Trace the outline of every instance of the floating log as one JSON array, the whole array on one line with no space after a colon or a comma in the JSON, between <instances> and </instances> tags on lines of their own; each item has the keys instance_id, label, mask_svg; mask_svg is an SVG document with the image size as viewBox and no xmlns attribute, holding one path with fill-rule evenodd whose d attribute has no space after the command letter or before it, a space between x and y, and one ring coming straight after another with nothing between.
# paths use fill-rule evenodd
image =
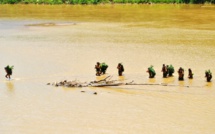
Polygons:
<instances>
[{"instance_id":1,"label":"floating log","mask_svg":"<svg viewBox=\"0 0 215 134\"><path fill-rule=\"evenodd\" d=\"M98 83L94 84L91 84L92 87L100 87L111 86L115 86L126 85L123 83L118 83L106 84L107 83L101 84L96 84Z\"/></svg>"},{"instance_id":2,"label":"floating log","mask_svg":"<svg viewBox=\"0 0 215 134\"><path fill-rule=\"evenodd\" d=\"M105 81L112 76L108 76L103 79L98 81L92 81L89 83L99 83Z\"/></svg>"}]
</instances>

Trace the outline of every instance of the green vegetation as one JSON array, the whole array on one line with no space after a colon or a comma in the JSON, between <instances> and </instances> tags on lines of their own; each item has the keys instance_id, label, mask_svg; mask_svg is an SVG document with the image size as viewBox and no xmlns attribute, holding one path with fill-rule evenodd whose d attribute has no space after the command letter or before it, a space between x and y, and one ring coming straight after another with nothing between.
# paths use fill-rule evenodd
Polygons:
<instances>
[{"instance_id":1,"label":"green vegetation","mask_svg":"<svg viewBox=\"0 0 215 134\"><path fill-rule=\"evenodd\" d=\"M194 4L199 4L208 3L215 4L215 0L0 0L0 4L19 4L17 3L26 4L92 4L109 3L136 3L140 4L145 3L174 3L181 4L179 3Z\"/></svg>"}]
</instances>

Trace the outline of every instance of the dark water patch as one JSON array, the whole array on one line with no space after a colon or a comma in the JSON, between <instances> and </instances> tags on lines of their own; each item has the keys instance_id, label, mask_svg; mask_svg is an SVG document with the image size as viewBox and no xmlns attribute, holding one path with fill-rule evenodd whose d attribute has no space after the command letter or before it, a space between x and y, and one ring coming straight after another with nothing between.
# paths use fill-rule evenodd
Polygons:
<instances>
[{"instance_id":1,"label":"dark water patch","mask_svg":"<svg viewBox=\"0 0 215 134\"><path fill-rule=\"evenodd\" d=\"M0 19L0 29L3 30L9 30L25 28L25 26L68 26L75 25L78 23L74 22L62 21L58 21L42 20L30 20L24 19L20 20L14 19Z\"/></svg>"},{"instance_id":2,"label":"dark water patch","mask_svg":"<svg viewBox=\"0 0 215 134\"><path fill-rule=\"evenodd\" d=\"M46 27L53 26L68 26L75 25L78 23L73 23L67 22L63 23L65 22L57 23L52 22L48 23L43 23L31 24L27 24L24 26L42 26Z\"/></svg>"}]
</instances>

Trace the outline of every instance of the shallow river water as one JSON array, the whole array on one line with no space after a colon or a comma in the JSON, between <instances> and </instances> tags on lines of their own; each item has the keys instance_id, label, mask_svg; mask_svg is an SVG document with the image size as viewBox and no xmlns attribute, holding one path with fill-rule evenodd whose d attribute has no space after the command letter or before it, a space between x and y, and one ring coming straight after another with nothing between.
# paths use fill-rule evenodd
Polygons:
<instances>
[{"instance_id":1,"label":"shallow river water","mask_svg":"<svg viewBox=\"0 0 215 134\"><path fill-rule=\"evenodd\" d=\"M25 134L52 133L69 134L74 133L107 134L111 133L148 134L215 134L215 91L214 80L208 84L204 76L205 70L209 69L215 74L215 6L207 5L134 5L76 5L0 5L0 122L0 134ZM64 80L78 80L87 82L103 78L111 74L114 80L119 80L125 82L130 82L156 84L165 83L169 86L155 85L127 86L96 88L89 87L81 88L64 88L45 85L46 83ZM185 70L185 80L179 83L176 72L172 78L162 78L162 64L172 64L176 71L182 66ZM105 76L96 77L94 67L97 61L107 63L109 67ZM6 81L4 69L5 65L14 65L12 80ZM148 79L147 68L152 64L157 72L155 79ZM123 77L118 77L116 67L119 62L123 63L125 70ZM192 68L194 75L194 80L187 79L188 68ZM94 92L99 93L94 96Z\"/></svg>"}]
</instances>

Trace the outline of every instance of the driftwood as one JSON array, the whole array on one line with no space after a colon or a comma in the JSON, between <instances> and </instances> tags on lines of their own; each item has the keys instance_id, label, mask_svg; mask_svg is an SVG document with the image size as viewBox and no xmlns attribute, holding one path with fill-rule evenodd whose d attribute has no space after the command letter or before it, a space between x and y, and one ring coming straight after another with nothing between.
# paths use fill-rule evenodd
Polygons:
<instances>
[{"instance_id":1,"label":"driftwood","mask_svg":"<svg viewBox=\"0 0 215 134\"><path fill-rule=\"evenodd\" d=\"M159 84L154 84L142 83L143 84L139 83L140 84L132 83L127 83L124 85L161 85Z\"/></svg>"},{"instance_id":2,"label":"driftwood","mask_svg":"<svg viewBox=\"0 0 215 134\"><path fill-rule=\"evenodd\" d=\"M91 84L92 87L99 87L112 86L117 86L124 85L124 83L105 83L101 84L103 83L99 84L101 83L97 84L98 83L94 84Z\"/></svg>"},{"instance_id":3,"label":"driftwood","mask_svg":"<svg viewBox=\"0 0 215 134\"><path fill-rule=\"evenodd\" d=\"M77 80L70 81L64 80L65 81L56 82L52 83L52 85L58 87L58 86L71 87L97 87L112 86L118 86L123 84L125 83L120 83L116 81L118 80L107 80L108 78L110 79L111 77L112 76L107 76L107 77L101 80L97 81L91 81L90 83L77 81ZM51 83L47 83L47 85L51 85Z\"/></svg>"},{"instance_id":4,"label":"driftwood","mask_svg":"<svg viewBox=\"0 0 215 134\"><path fill-rule=\"evenodd\" d=\"M69 87L100 87L113 86L130 85L144 85L165 86L173 86L186 87L188 88L192 86L175 85L173 85L166 83L156 83L152 84L148 83L134 83L134 81L132 81L128 83L124 83L120 81L116 80L111 80L112 76L107 76L107 77L101 80L96 81L92 81L88 83L86 82L81 82L77 80L69 81L66 80L58 82L55 82L51 84L52 83L47 83L47 85L52 85L58 87L58 86Z\"/></svg>"},{"instance_id":5,"label":"driftwood","mask_svg":"<svg viewBox=\"0 0 215 134\"><path fill-rule=\"evenodd\" d=\"M187 87L188 88L190 87L201 88L205 86L195 86L191 85L193 86L185 85L176 85L165 83L163 83L159 84L163 86L167 86L180 87Z\"/></svg>"},{"instance_id":6,"label":"driftwood","mask_svg":"<svg viewBox=\"0 0 215 134\"><path fill-rule=\"evenodd\" d=\"M97 81L91 82L89 85L93 87L97 87L112 86L119 86L125 84L121 82L118 82L118 80L107 80L112 78L112 76L109 76L101 80Z\"/></svg>"},{"instance_id":7,"label":"driftwood","mask_svg":"<svg viewBox=\"0 0 215 134\"><path fill-rule=\"evenodd\" d=\"M107 77L101 80L97 81L92 81L89 83L95 84L93 83L97 83L106 82L108 78L112 77L111 76L107 76Z\"/></svg>"},{"instance_id":8,"label":"driftwood","mask_svg":"<svg viewBox=\"0 0 215 134\"><path fill-rule=\"evenodd\" d=\"M71 81L63 80L65 81L56 82L52 83L52 85L58 87L58 86L71 87L87 87L88 85L88 83L84 82L85 83L81 82L77 81L78 80ZM50 83L47 83L47 85L50 85Z\"/></svg>"}]
</instances>

